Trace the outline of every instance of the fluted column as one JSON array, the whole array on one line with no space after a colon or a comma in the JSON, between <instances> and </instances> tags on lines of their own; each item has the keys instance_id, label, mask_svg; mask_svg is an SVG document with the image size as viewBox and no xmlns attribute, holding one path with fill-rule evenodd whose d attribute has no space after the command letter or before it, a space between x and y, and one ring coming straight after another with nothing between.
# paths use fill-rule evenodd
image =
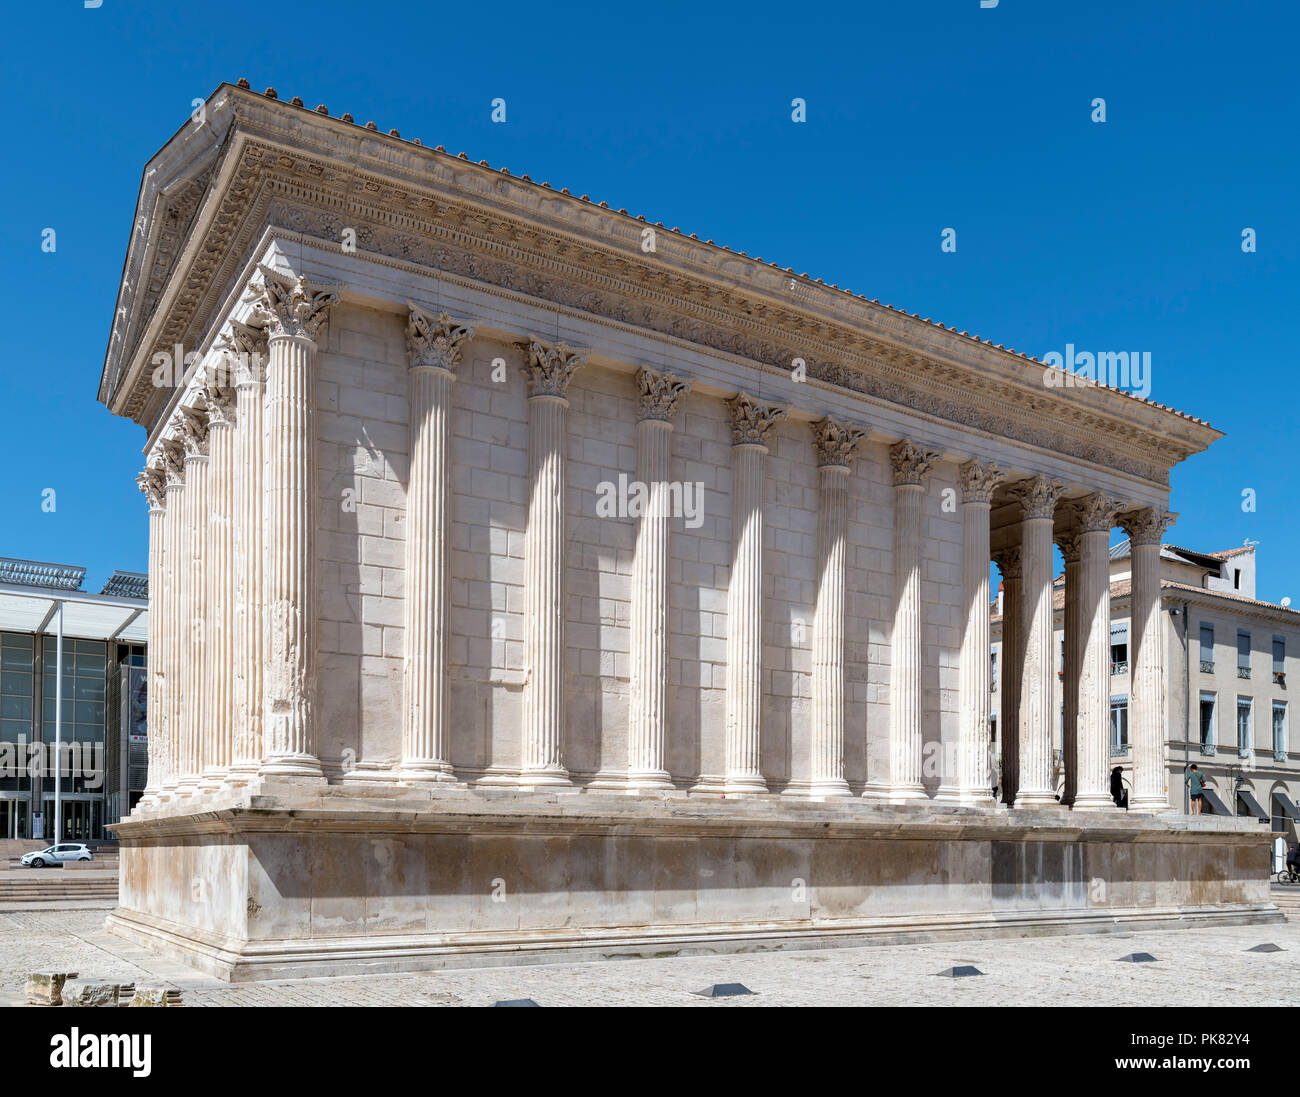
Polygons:
<instances>
[{"instance_id":1,"label":"fluted column","mask_svg":"<svg viewBox=\"0 0 1300 1097\"><path fill-rule=\"evenodd\" d=\"M201 746L206 718L207 636L208 628L205 574L209 494L208 416L205 409L186 407L181 409L185 446L185 501L187 557L186 561L184 625L188 635L185 647L185 663L181 671L183 730L181 779L180 786L182 793L196 792L202 767Z\"/></svg>"},{"instance_id":2,"label":"fluted column","mask_svg":"<svg viewBox=\"0 0 1300 1097\"><path fill-rule=\"evenodd\" d=\"M1064 776L1061 804L1073 805L1078 790L1078 713L1084 639L1081 630L1082 607L1081 594L1081 563L1082 535L1075 530L1056 537L1065 565L1065 578L1063 620L1063 655L1062 698L1063 712L1062 761Z\"/></svg>"},{"instance_id":3,"label":"fluted column","mask_svg":"<svg viewBox=\"0 0 1300 1097\"><path fill-rule=\"evenodd\" d=\"M230 779L244 784L257 774L263 754L263 670L264 656L263 569L264 457L263 434L267 348L265 332L231 320L231 332L224 346L233 361L236 400L235 431L237 453L236 502L234 513L236 590L235 617L235 724Z\"/></svg>"},{"instance_id":4,"label":"fluted column","mask_svg":"<svg viewBox=\"0 0 1300 1097\"><path fill-rule=\"evenodd\" d=\"M782 408L757 404L743 392L728 402L733 444L732 509L732 552L728 591L726 701L725 781L723 791L728 794L763 793L767 788L761 770L762 623L763 537L763 456L769 451L765 440L770 427L788 413Z\"/></svg>"},{"instance_id":5,"label":"fluted column","mask_svg":"<svg viewBox=\"0 0 1300 1097\"><path fill-rule=\"evenodd\" d=\"M1077 810L1106 810L1116 807L1109 791L1110 629L1110 532L1119 503L1101 493L1094 493L1073 504L1078 521L1080 547L1078 630L1077 644L1080 650L1080 668L1078 685L1077 782L1073 806Z\"/></svg>"},{"instance_id":6,"label":"fluted column","mask_svg":"<svg viewBox=\"0 0 1300 1097\"><path fill-rule=\"evenodd\" d=\"M404 690L401 776L409 781L454 781L453 767L449 759L447 659L451 444L451 388L464 344L473 337L473 329L455 322L445 313L435 318L410 304L407 332L410 469L407 497L407 530L405 551Z\"/></svg>"},{"instance_id":7,"label":"fluted column","mask_svg":"<svg viewBox=\"0 0 1300 1097\"><path fill-rule=\"evenodd\" d=\"M994 554L993 558L1001 572L1003 585L1002 616L1000 730L1001 749L999 799L1009 806L1014 804L1019 782L1019 719L1021 682L1024 652L1024 632L1021 619L1023 574L1021 546L1015 543Z\"/></svg>"},{"instance_id":8,"label":"fluted column","mask_svg":"<svg viewBox=\"0 0 1300 1097\"><path fill-rule=\"evenodd\" d=\"M990 508L993 491L1004 478L996 464L970 460L959 467L962 499L962 592L964 615L959 667L959 703L958 792L961 803L982 804L992 802L992 783L989 771L989 745L991 710L990 675L989 567L990 553Z\"/></svg>"},{"instance_id":9,"label":"fluted column","mask_svg":"<svg viewBox=\"0 0 1300 1097\"><path fill-rule=\"evenodd\" d=\"M235 393L223 371L213 373L205 383L204 396L209 418L209 499L204 576L207 617L205 688L201 748L204 784L214 788L229 769L232 760L235 711L234 697L235 639L235 599L238 576L235 564L234 517L237 464L235 429Z\"/></svg>"},{"instance_id":10,"label":"fluted column","mask_svg":"<svg viewBox=\"0 0 1300 1097\"><path fill-rule=\"evenodd\" d=\"M868 431L845 425L828 416L812 425L813 441L819 475L819 498L817 544L818 573L813 627L811 765L810 796L817 797L850 795L844 764L845 709L844 705L845 673L844 669L848 484L854 451Z\"/></svg>"},{"instance_id":11,"label":"fluted column","mask_svg":"<svg viewBox=\"0 0 1300 1097\"><path fill-rule=\"evenodd\" d=\"M263 709L265 745L260 772L267 775L319 777L323 774L316 752L315 695L315 603L314 424L316 339L331 307L339 301L339 293L300 277L296 279L262 266L256 317L269 336L265 443L265 536L264 609L266 648Z\"/></svg>"},{"instance_id":12,"label":"fluted column","mask_svg":"<svg viewBox=\"0 0 1300 1097\"><path fill-rule=\"evenodd\" d=\"M1133 630L1131 661L1130 710L1133 750L1133 793L1129 810L1148 812L1170 811L1167 791L1164 746L1166 736L1164 682L1164 640L1161 612L1160 549L1164 531L1176 516L1158 508L1142 508L1119 515L1119 521L1130 537L1132 572L1131 615Z\"/></svg>"},{"instance_id":13,"label":"fluted column","mask_svg":"<svg viewBox=\"0 0 1300 1097\"><path fill-rule=\"evenodd\" d=\"M670 447L677 401L691 386L672 373L640 368L636 375L639 397L639 415L636 429L637 481L645 486L650 499L638 520L634 554L630 614L631 681L630 685L628 789L668 789L673 787L666 763L668 652L668 570L670 527L668 488Z\"/></svg>"},{"instance_id":14,"label":"fluted column","mask_svg":"<svg viewBox=\"0 0 1300 1097\"><path fill-rule=\"evenodd\" d=\"M166 567L164 532L166 509L166 476L160 463L152 462L138 475L137 482L149 505L148 583L149 587L146 713L147 757L147 777L140 804L147 809L157 801L163 779L160 746L163 735L163 722L165 678L162 668L163 641L163 620L166 609L164 586Z\"/></svg>"},{"instance_id":15,"label":"fluted column","mask_svg":"<svg viewBox=\"0 0 1300 1097\"><path fill-rule=\"evenodd\" d=\"M1024 642L1019 719L1019 779L1014 807L1056 804L1052 775L1052 747L1055 718L1053 699L1054 659L1052 589L1053 555L1052 525L1055 506L1064 489L1062 482L1039 475L1011 486L1011 494L1020 502L1023 511L1022 532L1023 603L1021 613Z\"/></svg>"},{"instance_id":16,"label":"fluted column","mask_svg":"<svg viewBox=\"0 0 1300 1097\"><path fill-rule=\"evenodd\" d=\"M888 775L871 777L863 795L896 803L926 798L922 778L921 681L922 640L921 635L921 547L923 535L923 507L926 477L941 455L924 449L905 439L889 448L894 485L894 521L893 544L894 594L890 649L890 683Z\"/></svg>"},{"instance_id":17,"label":"fluted column","mask_svg":"<svg viewBox=\"0 0 1300 1097\"><path fill-rule=\"evenodd\" d=\"M156 657L160 659L164 678L160 755L162 780L159 802L166 802L175 797L179 782L183 739L182 704L182 669L187 652L187 633L183 623L188 567L188 544L186 526L184 447L177 435L160 443L166 485L166 502L163 535L165 546L165 567L161 646Z\"/></svg>"},{"instance_id":18,"label":"fluted column","mask_svg":"<svg viewBox=\"0 0 1300 1097\"><path fill-rule=\"evenodd\" d=\"M575 371L586 365L586 358L562 343L551 345L533 338L523 347L528 363L522 370L529 383L529 434L530 496L525 543L525 638L527 671L520 785L569 785L569 775L562 762L562 732L565 724L564 631L565 512L567 485L567 388Z\"/></svg>"}]
</instances>

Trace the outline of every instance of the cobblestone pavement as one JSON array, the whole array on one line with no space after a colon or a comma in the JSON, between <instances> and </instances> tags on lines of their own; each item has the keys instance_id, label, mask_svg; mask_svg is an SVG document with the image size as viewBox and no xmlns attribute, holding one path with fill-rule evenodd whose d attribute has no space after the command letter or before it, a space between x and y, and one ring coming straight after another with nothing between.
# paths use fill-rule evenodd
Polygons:
<instances>
[{"instance_id":1,"label":"cobblestone pavement","mask_svg":"<svg viewBox=\"0 0 1300 1097\"><path fill-rule=\"evenodd\" d=\"M77 971L84 977L169 984L183 989L186 1006L458 1005L487 1006L499 1000L531 998L541 1005L671 1005L727 1007L777 1005L1221 1005L1295 1005L1300 999L1300 922L1273 925L878 946L744 955L639 960L284 981L232 986L135 948L102 932L106 911L66 910L0 914L0 1004L20 1004L26 972L41 969ZM692 994L711 984L741 982L757 993L752 996L709 1000ZM972 964L985 973L982 977L946 978L935 973L958 964ZM1156 955L1157 963L1120 963L1119 958L1138 951ZM1245 950L1268 941L1283 947L1282 953L1251 953ZM1190 964L1196 971L1194 990L1187 976Z\"/></svg>"}]
</instances>

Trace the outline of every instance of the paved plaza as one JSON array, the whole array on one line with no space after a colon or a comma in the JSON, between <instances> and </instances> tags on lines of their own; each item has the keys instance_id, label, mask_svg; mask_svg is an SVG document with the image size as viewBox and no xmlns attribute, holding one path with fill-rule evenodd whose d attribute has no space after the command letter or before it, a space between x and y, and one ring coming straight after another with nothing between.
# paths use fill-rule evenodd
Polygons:
<instances>
[{"instance_id":1,"label":"paved plaza","mask_svg":"<svg viewBox=\"0 0 1300 1097\"><path fill-rule=\"evenodd\" d=\"M1275 925L931 943L724 956L705 956L281 981L232 986L149 954L102 932L106 910L0 912L0 1004L21 1004L26 973L40 969L76 971L85 977L124 982L161 982L182 989L186 1006L488 1006L500 1000L531 998L542 1006L769 1006L1040 1005L1049 1006L1295 1005L1300 984L1300 921ZM738 982L756 992L754 996L708 999L693 994L711 984ZM985 975L951 979L935 974L952 966L970 964ZM1118 958L1137 952L1154 954L1156 963L1124 963ZM1246 950L1270 941L1285 951L1255 954ZM1187 975L1196 970L1194 988Z\"/></svg>"}]
</instances>

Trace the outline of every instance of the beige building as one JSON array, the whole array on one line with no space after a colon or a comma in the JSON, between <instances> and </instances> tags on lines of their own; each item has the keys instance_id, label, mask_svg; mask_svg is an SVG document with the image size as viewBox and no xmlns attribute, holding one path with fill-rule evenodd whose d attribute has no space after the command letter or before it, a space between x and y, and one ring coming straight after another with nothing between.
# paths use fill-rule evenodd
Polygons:
<instances>
[{"instance_id":1,"label":"beige building","mask_svg":"<svg viewBox=\"0 0 1300 1097\"><path fill-rule=\"evenodd\" d=\"M122 824L122 897L113 928L232 978L713 947L960 931L1277 917L1266 888L1267 843L1245 822L1169 816L1162 731L1167 722L1158 565L1172 466L1220 436L1204 421L1094 383L1059 387L1026 356L568 192L249 88L223 84L146 168L99 397L147 431L141 486L150 504L151 776L146 798ZM1120 524L1135 537L1134 817L1114 813L1107 794L1110 529ZM1014 810L993 804L989 776L989 559L1014 576L1019 641ZM1074 810L1059 807L1053 783L1052 545L1075 539L1076 743L1067 763Z\"/></svg>"},{"instance_id":2,"label":"beige building","mask_svg":"<svg viewBox=\"0 0 1300 1097\"><path fill-rule=\"evenodd\" d=\"M1287 672L1300 647L1300 611L1255 599L1255 546L1200 553L1165 543L1160 549L1168 726L1165 738L1167 795L1174 808L1189 810L1185 774L1192 763L1205 775L1211 795L1204 810L1255 818L1296 845L1300 809L1300 754L1292 743ZM1130 733L1131 579L1130 543L1124 539L1111 549L1110 758L1112 767L1123 767L1124 789L1131 790L1133 753ZM1054 593L1058 669L1055 701L1061 719L1055 750L1058 795L1064 789L1064 575L1060 575ZM992 633L995 761L1000 754L998 723L998 669L1002 648L1001 592L993 604Z\"/></svg>"}]
</instances>

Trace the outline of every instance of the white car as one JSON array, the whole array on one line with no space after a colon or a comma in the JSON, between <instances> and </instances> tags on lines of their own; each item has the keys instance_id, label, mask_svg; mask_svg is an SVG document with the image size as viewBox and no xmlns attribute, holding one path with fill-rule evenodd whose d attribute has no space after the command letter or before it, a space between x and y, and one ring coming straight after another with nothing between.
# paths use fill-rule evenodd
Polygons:
<instances>
[{"instance_id":1,"label":"white car","mask_svg":"<svg viewBox=\"0 0 1300 1097\"><path fill-rule=\"evenodd\" d=\"M60 843L43 850L26 854L20 858L20 863L27 866L41 868L48 864L59 864L69 861L93 861L93 852L85 844Z\"/></svg>"}]
</instances>

